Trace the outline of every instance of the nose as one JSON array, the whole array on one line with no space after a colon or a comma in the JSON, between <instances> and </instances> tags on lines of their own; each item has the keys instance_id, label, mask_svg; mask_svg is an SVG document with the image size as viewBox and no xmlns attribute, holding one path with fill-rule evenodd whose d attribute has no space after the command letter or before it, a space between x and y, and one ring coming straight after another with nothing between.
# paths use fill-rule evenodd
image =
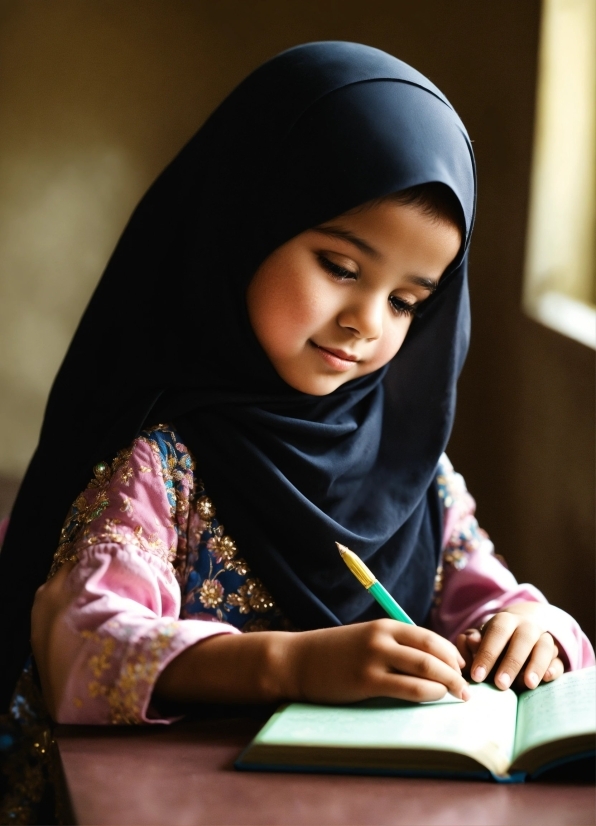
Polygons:
<instances>
[{"instance_id":1,"label":"nose","mask_svg":"<svg viewBox=\"0 0 596 826\"><path fill-rule=\"evenodd\" d=\"M361 297L342 310L338 317L338 323L344 329L349 331L357 337L369 340L375 340L381 337L383 329L383 319L387 303L387 297L368 294Z\"/></svg>"}]
</instances>

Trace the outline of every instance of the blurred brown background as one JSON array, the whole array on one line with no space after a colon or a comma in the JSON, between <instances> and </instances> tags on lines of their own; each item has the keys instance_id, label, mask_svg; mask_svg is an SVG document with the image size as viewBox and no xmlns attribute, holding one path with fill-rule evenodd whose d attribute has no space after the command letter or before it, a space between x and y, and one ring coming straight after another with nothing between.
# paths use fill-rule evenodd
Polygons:
<instances>
[{"instance_id":1,"label":"blurred brown background","mask_svg":"<svg viewBox=\"0 0 596 826\"><path fill-rule=\"evenodd\" d=\"M480 187L478 220L471 251L472 345L461 383L457 423L449 452L479 504L479 518L519 579L534 582L554 602L573 613L594 637L594 352L526 318L520 309L533 129L540 8L539 0L480 2L472 0L83 0L4 0L0 8L0 122L0 167L3 181L0 212L0 512L8 510L15 486L35 445L47 392L82 310L128 216L147 186L223 97L253 68L280 50L302 42L326 39L356 40L386 50L419 68L447 94L468 127L476 150Z\"/></svg>"}]
</instances>

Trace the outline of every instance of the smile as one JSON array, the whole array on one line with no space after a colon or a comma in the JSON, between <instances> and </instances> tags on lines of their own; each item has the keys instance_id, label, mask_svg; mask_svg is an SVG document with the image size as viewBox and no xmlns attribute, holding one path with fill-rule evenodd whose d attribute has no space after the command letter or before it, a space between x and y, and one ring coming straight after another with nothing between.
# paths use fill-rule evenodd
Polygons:
<instances>
[{"instance_id":1,"label":"smile","mask_svg":"<svg viewBox=\"0 0 596 826\"><path fill-rule=\"evenodd\" d=\"M338 349L322 347L311 341L310 343L329 367L339 372L346 371L353 367L355 363L359 360L357 356Z\"/></svg>"}]
</instances>

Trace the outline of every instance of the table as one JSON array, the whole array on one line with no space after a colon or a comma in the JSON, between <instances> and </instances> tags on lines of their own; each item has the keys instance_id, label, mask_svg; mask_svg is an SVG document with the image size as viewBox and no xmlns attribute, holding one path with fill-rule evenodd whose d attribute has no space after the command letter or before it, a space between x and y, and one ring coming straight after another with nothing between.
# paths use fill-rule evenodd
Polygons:
<instances>
[{"instance_id":1,"label":"table","mask_svg":"<svg viewBox=\"0 0 596 826\"><path fill-rule=\"evenodd\" d=\"M511 826L564 826L587 826L596 823L594 789L593 785L540 783L506 786L480 781L435 780L381 777L238 772L233 769L233 761L262 725L262 720L245 717L184 721L168 727L154 726L140 728L59 726L55 732L67 795L63 795L71 811L66 822L102 826L276 826L311 824L318 826Z\"/></svg>"}]
</instances>

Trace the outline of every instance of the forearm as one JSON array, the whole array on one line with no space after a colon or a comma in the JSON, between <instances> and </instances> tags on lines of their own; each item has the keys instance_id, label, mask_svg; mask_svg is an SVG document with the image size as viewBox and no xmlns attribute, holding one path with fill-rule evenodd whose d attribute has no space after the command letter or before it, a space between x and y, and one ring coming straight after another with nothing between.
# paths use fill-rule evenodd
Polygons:
<instances>
[{"instance_id":1,"label":"forearm","mask_svg":"<svg viewBox=\"0 0 596 826\"><path fill-rule=\"evenodd\" d=\"M179 702L266 703L296 698L294 672L296 633L271 631L237 635L220 635L201 641L185 650L167 665L157 680L154 691L154 698Z\"/></svg>"},{"instance_id":2,"label":"forearm","mask_svg":"<svg viewBox=\"0 0 596 826\"><path fill-rule=\"evenodd\" d=\"M438 699L448 690L458 698L467 699L466 684L459 671L464 662L451 644L427 630L386 619L369 622L300 632L263 632L230 636L219 636L191 646L167 665L156 683L155 698L186 702L214 702L261 703L287 700L318 703L349 703L380 696L419 701Z\"/></svg>"}]
</instances>

